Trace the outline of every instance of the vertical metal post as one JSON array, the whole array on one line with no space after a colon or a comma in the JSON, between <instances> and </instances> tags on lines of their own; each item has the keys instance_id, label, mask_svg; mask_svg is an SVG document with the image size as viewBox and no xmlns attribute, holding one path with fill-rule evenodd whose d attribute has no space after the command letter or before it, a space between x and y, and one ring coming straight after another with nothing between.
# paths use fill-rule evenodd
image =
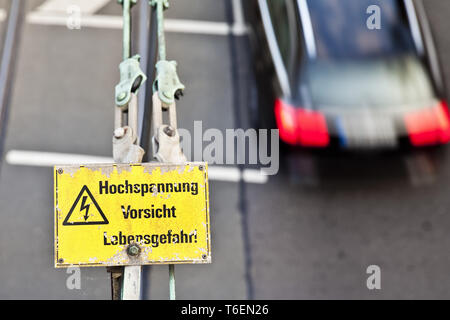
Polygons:
<instances>
[{"instance_id":1,"label":"vertical metal post","mask_svg":"<svg viewBox=\"0 0 450 320\"><path fill-rule=\"evenodd\" d=\"M123 276L121 290L121 300L141 300L141 280L142 266L125 266L123 270ZM131 6L137 2L134 0L120 0L123 7L123 60L128 60L131 56ZM128 112L128 121L127 125L131 128L134 133L137 133L138 106L137 97L134 93L132 93L127 110L120 110L115 112L120 112L120 118L124 112ZM116 118L116 127L118 123Z\"/></svg>"},{"instance_id":2,"label":"vertical metal post","mask_svg":"<svg viewBox=\"0 0 450 320\"><path fill-rule=\"evenodd\" d=\"M158 2L157 0L157 10L158 30L158 40L159 56L159 60L166 60L165 36L164 31L164 13L163 15L164 8L164 4L163 0L159 0Z\"/></svg>"},{"instance_id":3,"label":"vertical metal post","mask_svg":"<svg viewBox=\"0 0 450 320\"><path fill-rule=\"evenodd\" d=\"M169 264L169 298L170 300L174 300L176 299L175 288L175 267L172 263L170 266Z\"/></svg>"},{"instance_id":4,"label":"vertical metal post","mask_svg":"<svg viewBox=\"0 0 450 320\"><path fill-rule=\"evenodd\" d=\"M163 14L165 4L165 0L156 0L156 5L158 33L158 40L159 60L166 60L166 48L165 44L164 21L164 12ZM176 296L175 291L175 267L172 263L169 267L169 300L175 300Z\"/></svg>"},{"instance_id":5,"label":"vertical metal post","mask_svg":"<svg viewBox=\"0 0 450 320\"><path fill-rule=\"evenodd\" d=\"M141 57L140 64L142 69L145 70L148 80L146 84L140 87L138 94L138 114L137 118L138 124L138 129L137 133L138 139L138 143L146 152L142 160L144 162L149 162L149 154L151 154L149 141L151 116L151 105L148 105L146 97L147 96L148 84L150 84L150 95L151 93L151 84L153 81L153 75L152 77L148 70L154 67L155 61L149 58L149 46L153 45L149 41L149 35L152 29L149 25L151 23L150 16L150 6L148 5L148 1L142 0L139 3L138 12L132 15L132 20L133 26L139 31L132 36L133 41L135 44L131 52L137 52ZM150 283L149 275L151 270L151 266L142 266L141 271L141 299L146 301L149 297L148 290Z\"/></svg>"},{"instance_id":6,"label":"vertical metal post","mask_svg":"<svg viewBox=\"0 0 450 320\"><path fill-rule=\"evenodd\" d=\"M121 136L120 130L123 125L121 121L123 112L128 112L128 125L134 133L138 133L138 126L140 126L139 136L142 136L142 132L149 130L149 127L144 127L141 122L150 114L138 112L138 107L136 99L136 95L132 92L132 98L129 102L128 108L118 109L121 114L116 113L116 130L118 130L116 138ZM121 299L141 299L141 290L142 266L126 266L124 270ZM130 59L131 53L131 18L130 9L132 5L136 3L136 0L118 0L123 6L123 56L124 60ZM159 56L159 60L166 60L166 52L165 45L163 12L168 6L168 0L154 0L150 3L157 8L151 12L153 17L156 10L158 42ZM175 267L173 264L169 266L169 299L175 300ZM176 130L176 124L175 103L171 101L170 108L170 116L173 121L172 127ZM172 79L173 86L178 85L176 88L179 92L185 87L180 83L177 75L169 74ZM154 95L159 103L159 112L161 112L162 106L157 94ZM180 148L178 156L183 159L182 162L186 160ZM145 62L149 63L148 56ZM142 140L138 142L142 145ZM143 152L142 148L137 147ZM167 69L165 74L167 77ZM119 102L121 98L117 98ZM141 154L140 159L143 159Z\"/></svg>"},{"instance_id":7,"label":"vertical metal post","mask_svg":"<svg viewBox=\"0 0 450 320\"><path fill-rule=\"evenodd\" d=\"M141 300L141 280L142 266L124 266L124 272L122 288L122 300Z\"/></svg>"},{"instance_id":8,"label":"vertical metal post","mask_svg":"<svg viewBox=\"0 0 450 320\"><path fill-rule=\"evenodd\" d=\"M130 58L131 54L131 16L130 12L131 6L131 0L122 0L123 12L123 60Z\"/></svg>"}]
</instances>

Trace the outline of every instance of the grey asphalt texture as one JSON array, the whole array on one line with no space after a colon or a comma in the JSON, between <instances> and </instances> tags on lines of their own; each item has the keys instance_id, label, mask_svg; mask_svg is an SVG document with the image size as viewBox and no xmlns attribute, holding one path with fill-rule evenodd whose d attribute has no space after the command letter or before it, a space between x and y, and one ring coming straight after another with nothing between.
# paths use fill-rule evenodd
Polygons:
<instances>
[{"instance_id":1,"label":"grey asphalt texture","mask_svg":"<svg viewBox=\"0 0 450 320\"><path fill-rule=\"evenodd\" d=\"M179 299L245 299L250 297L257 299L389 299L450 298L450 235L450 161L449 146L440 148L406 152L374 153L366 155L299 153L282 158L282 170L265 184L244 184L214 181L210 183L213 261L212 265L185 265L176 267L177 295ZM112 154L111 137L113 128L114 88L119 79L118 67L121 57L121 30L90 28L71 30L64 27L26 24L22 39L7 132L5 150L32 150L107 156ZM53 177L51 168L9 165L4 159L0 173L0 299L110 299L109 275L104 268L82 268L81 273L81 290L70 290L66 288L67 270L53 268ZM169 58L178 61L180 77L187 87L186 95L178 105L179 127L192 129L194 120L203 120L203 128L234 128L236 124L229 37L224 36L169 33L167 37ZM449 2L441 0L426 0L426 6L435 35L445 77L450 75ZM224 1L200 0L172 0L169 18L226 21ZM165 300L168 296L168 271L166 266L148 267L147 298ZM382 274L382 290L368 290L366 268L374 264L380 266ZM97 14L120 14L120 7L112 1ZM42 0L28 1L28 11L34 10ZM241 55L245 56L245 46L238 46ZM238 70L251 70L248 65L241 65Z\"/></svg>"}]
</instances>

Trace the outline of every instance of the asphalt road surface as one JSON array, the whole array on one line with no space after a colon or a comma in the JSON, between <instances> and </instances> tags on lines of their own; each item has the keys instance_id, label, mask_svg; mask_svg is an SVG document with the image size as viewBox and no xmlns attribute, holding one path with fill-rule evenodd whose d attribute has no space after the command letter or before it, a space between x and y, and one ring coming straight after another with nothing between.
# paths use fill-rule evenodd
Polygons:
<instances>
[{"instance_id":1,"label":"asphalt road surface","mask_svg":"<svg viewBox=\"0 0 450 320\"><path fill-rule=\"evenodd\" d=\"M450 279L447 271L450 267L450 238L447 233L450 226L450 160L449 147L411 152L396 152L359 155L343 154L325 155L301 152L282 158L281 172L264 183L213 180L210 184L213 260L212 265L184 265L176 267L177 297L183 299L304 299L450 298ZM73 31L56 19L39 20L28 18L23 31L5 146L6 155L13 150L64 153L108 157L112 155L111 137L113 128L114 88L119 79L118 66L121 59L121 32L117 25L120 9L115 0L93 9L90 15L106 17L109 23L95 23ZM53 268L53 176L51 167L17 164L5 157L1 165L0 188L0 298L51 299L110 299L109 275L104 268L82 268L80 290L66 288L67 270ZM244 107L251 103L252 96L245 90L252 75L247 53L246 36L237 35L235 51L230 49L231 40L223 26L227 24L226 6L223 0L172 0L167 16L174 21L188 20L214 23L199 31L171 31L167 36L169 58L178 61L180 77L187 87L186 95L178 105L179 127L193 129L193 120L202 120L204 128L223 129L248 126L244 109L236 110L236 101L244 101ZM435 34L445 76L450 75L450 19L450 2L441 0L426 0L426 5ZM168 296L168 271L166 266L151 266L147 271L146 298L165 300ZM381 290L367 290L368 265L378 265L381 269ZM29 0L27 11L29 15L37 12L45 0ZM67 12L51 13L67 19ZM234 20L239 21L239 11L234 11ZM239 62L238 69L233 69L233 61Z\"/></svg>"}]
</instances>

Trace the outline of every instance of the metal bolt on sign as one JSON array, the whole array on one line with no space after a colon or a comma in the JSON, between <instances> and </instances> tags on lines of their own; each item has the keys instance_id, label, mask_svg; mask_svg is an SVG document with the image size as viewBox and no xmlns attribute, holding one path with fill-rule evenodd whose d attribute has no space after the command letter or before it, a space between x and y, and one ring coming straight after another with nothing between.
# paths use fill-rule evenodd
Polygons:
<instances>
[{"instance_id":1,"label":"metal bolt on sign","mask_svg":"<svg viewBox=\"0 0 450 320\"><path fill-rule=\"evenodd\" d=\"M139 255L141 250L139 246L137 244L134 244L130 245L127 249L127 254L131 256L137 256Z\"/></svg>"}]
</instances>

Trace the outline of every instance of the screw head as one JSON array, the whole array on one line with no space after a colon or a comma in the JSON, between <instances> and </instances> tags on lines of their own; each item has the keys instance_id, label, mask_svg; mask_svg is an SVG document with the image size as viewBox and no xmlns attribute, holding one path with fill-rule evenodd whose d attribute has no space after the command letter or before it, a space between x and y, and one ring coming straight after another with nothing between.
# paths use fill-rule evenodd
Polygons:
<instances>
[{"instance_id":1,"label":"screw head","mask_svg":"<svg viewBox=\"0 0 450 320\"><path fill-rule=\"evenodd\" d=\"M63 172L63 170L64 169L61 168L57 169L57 173L60 174L64 173Z\"/></svg>"},{"instance_id":2,"label":"screw head","mask_svg":"<svg viewBox=\"0 0 450 320\"><path fill-rule=\"evenodd\" d=\"M203 260L207 259L207 255L205 254L203 254L202 257Z\"/></svg>"},{"instance_id":3,"label":"screw head","mask_svg":"<svg viewBox=\"0 0 450 320\"><path fill-rule=\"evenodd\" d=\"M198 167L200 171L203 171L204 170L204 166L202 165L201 165Z\"/></svg>"},{"instance_id":4,"label":"screw head","mask_svg":"<svg viewBox=\"0 0 450 320\"><path fill-rule=\"evenodd\" d=\"M63 263L64 261L64 259L60 258L58 259L58 263Z\"/></svg>"},{"instance_id":5,"label":"screw head","mask_svg":"<svg viewBox=\"0 0 450 320\"><path fill-rule=\"evenodd\" d=\"M121 92L117 97L117 98L119 101L123 101L127 96L127 93L125 92Z\"/></svg>"},{"instance_id":6,"label":"screw head","mask_svg":"<svg viewBox=\"0 0 450 320\"><path fill-rule=\"evenodd\" d=\"M122 138L125 134L125 129L122 127L115 129L114 132L114 137L118 139Z\"/></svg>"},{"instance_id":7,"label":"screw head","mask_svg":"<svg viewBox=\"0 0 450 320\"><path fill-rule=\"evenodd\" d=\"M175 133L174 129L172 127L168 126L166 126L163 131L164 131L164 133L170 137L173 137Z\"/></svg>"},{"instance_id":8,"label":"screw head","mask_svg":"<svg viewBox=\"0 0 450 320\"><path fill-rule=\"evenodd\" d=\"M141 250L140 247L135 244L131 244L133 245L129 245L127 249L127 254L130 256L134 256L132 257L139 255Z\"/></svg>"}]
</instances>

